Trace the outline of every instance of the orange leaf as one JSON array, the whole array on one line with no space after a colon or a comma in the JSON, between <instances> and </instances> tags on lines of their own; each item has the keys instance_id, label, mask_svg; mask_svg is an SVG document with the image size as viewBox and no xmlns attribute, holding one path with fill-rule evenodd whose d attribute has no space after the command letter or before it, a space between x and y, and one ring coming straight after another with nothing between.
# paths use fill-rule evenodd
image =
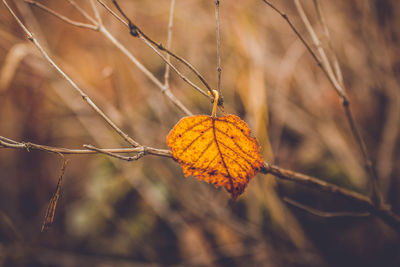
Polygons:
<instances>
[{"instance_id":1,"label":"orange leaf","mask_svg":"<svg viewBox=\"0 0 400 267\"><path fill-rule=\"evenodd\" d=\"M173 157L181 166L186 177L192 175L198 179L213 184L217 187L224 186L234 199L242 193L250 180L260 169L263 165L263 159L260 153L260 147L256 139L251 136L249 128L245 122L235 115L228 115L217 118L204 115L192 116L181 119L170 132L167 138L167 144L171 149Z\"/></svg>"}]
</instances>

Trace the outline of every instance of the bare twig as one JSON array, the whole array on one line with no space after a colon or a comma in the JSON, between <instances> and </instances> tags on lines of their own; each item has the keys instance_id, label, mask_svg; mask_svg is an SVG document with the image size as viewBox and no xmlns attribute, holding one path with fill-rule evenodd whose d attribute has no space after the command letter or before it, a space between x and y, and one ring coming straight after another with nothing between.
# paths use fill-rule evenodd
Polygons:
<instances>
[{"instance_id":1,"label":"bare twig","mask_svg":"<svg viewBox=\"0 0 400 267\"><path fill-rule=\"evenodd\" d=\"M299 11L300 15L306 26L313 40L322 59L320 60L289 19L287 15L279 10L267 0L261 0L266 4L272 8L276 12L283 17L290 27L306 48L331 83L341 100L343 108L344 108L346 117L351 129L354 138L361 152L366 170L369 175L372 186L372 194L371 199L377 206L381 205L382 198L378 186L378 182L375 171L364 141L357 126L350 108L350 102L344 89L337 79L333 72L329 62L323 49L321 46L318 38L314 32L298 0L294 0Z\"/></svg>"},{"instance_id":2,"label":"bare twig","mask_svg":"<svg viewBox=\"0 0 400 267\"><path fill-rule=\"evenodd\" d=\"M343 86L343 77L340 65L339 64L338 60L333 48L331 41L329 30L326 22L325 17L322 11L321 5L319 0L313 0L315 8L316 8L317 14L322 27L323 31L328 43L328 46L332 59L334 71L339 83Z\"/></svg>"},{"instance_id":3,"label":"bare twig","mask_svg":"<svg viewBox=\"0 0 400 267\"><path fill-rule=\"evenodd\" d=\"M285 180L292 181L298 184L301 184L310 188L313 188L317 190L327 192L344 197L350 200L365 206L367 210L373 214L378 216L387 223L392 226L395 230L400 232L400 216L394 213L388 208L384 206L378 206L368 197L355 192L340 187L329 183L315 177L310 176L303 174L284 169L274 165L264 162L264 166L261 170L262 173L267 174L269 173L280 179Z\"/></svg>"},{"instance_id":4,"label":"bare twig","mask_svg":"<svg viewBox=\"0 0 400 267\"><path fill-rule=\"evenodd\" d=\"M98 21L97 21L91 17L88 13L72 0L67 0L79 13L94 24L98 24Z\"/></svg>"},{"instance_id":5,"label":"bare twig","mask_svg":"<svg viewBox=\"0 0 400 267\"><path fill-rule=\"evenodd\" d=\"M306 205L300 203L294 200L284 196L283 200L289 204L295 207L317 216L327 218L348 217L367 217L371 215L370 212L331 212L321 211Z\"/></svg>"},{"instance_id":6,"label":"bare twig","mask_svg":"<svg viewBox=\"0 0 400 267\"><path fill-rule=\"evenodd\" d=\"M370 198L356 192L345 189L317 178L289 170L284 169L274 165L264 162L264 167L259 171L264 174L271 174L280 179L294 182L316 190L330 193L347 199L363 206L369 212L378 216L398 231L400 231L400 216L396 214L384 207L376 207ZM0 147L18 149L22 149L27 151L36 150L44 151L53 153L70 154L88 154L101 153L110 156L115 157L115 153L141 153L145 152L143 156L148 155L152 155L171 158L173 159L171 152L168 150L154 148L150 147L126 148L104 149L90 147L90 149L83 149L79 150L62 148L58 148L29 143L18 142L4 137L0 136Z\"/></svg>"},{"instance_id":7,"label":"bare twig","mask_svg":"<svg viewBox=\"0 0 400 267\"><path fill-rule=\"evenodd\" d=\"M215 0L215 7L216 27L216 32L217 52L217 89L220 96L221 94L221 75L222 71L221 64L221 46L220 27L220 21L219 12L220 2L219 0Z\"/></svg>"},{"instance_id":8,"label":"bare twig","mask_svg":"<svg viewBox=\"0 0 400 267\"><path fill-rule=\"evenodd\" d=\"M36 144L28 142L19 142L0 136L0 148L23 149L29 152L32 150L45 151L45 152L61 154L94 154L99 152L94 150L88 149L72 149L66 148L54 147L43 145ZM153 155L165 157L172 157L169 150L159 149L151 147L145 146L146 147L140 146L141 147L129 148L119 148L105 149L101 149L101 152L118 153L139 153L144 151L149 155Z\"/></svg>"},{"instance_id":9,"label":"bare twig","mask_svg":"<svg viewBox=\"0 0 400 267\"><path fill-rule=\"evenodd\" d=\"M85 28L93 30L98 30L98 27L99 26L90 24L78 22L70 19L51 9L40 3L35 0L23 0L27 3L33 6L35 6L42 9L47 12L51 14L65 22L74 26Z\"/></svg>"},{"instance_id":10,"label":"bare twig","mask_svg":"<svg viewBox=\"0 0 400 267\"><path fill-rule=\"evenodd\" d=\"M205 86L212 95L212 89L204 78L195 67L188 62L188 61L165 48L162 44L158 43L145 34L144 32L140 30L137 25L132 22L123 11L118 4L116 0L111 0L120 13L128 22L123 23L129 28L131 36L138 37L142 40L153 49L157 49L167 53L183 64L191 70L199 79ZM179 73L177 69L162 56L162 54L158 53L161 58L186 82L211 100L211 97L207 94L200 88L189 81L186 77ZM101 0L97 0L104 6L106 6ZM115 16L116 15L113 11L111 14ZM107 10L111 10L108 7ZM222 106L222 102L219 104Z\"/></svg>"},{"instance_id":11,"label":"bare twig","mask_svg":"<svg viewBox=\"0 0 400 267\"><path fill-rule=\"evenodd\" d=\"M95 5L95 4L94 0L90 0L90 2L92 9L94 12L97 22L102 25L103 24L102 21L101 17L97 8Z\"/></svg>"},{"instance_id":12,"label":"bare twig","mask_svg":"<svg viewBox=\"0 0 400 267\"><path fill-rule=\"evenodd\" d=\"M109 125L126 141L134 147L141 146L137 142L130 137L124 132L99 108L97 106L71 78L56 64L33 35L25 26L22 22L16 15L6 2L6 0L3 0L3 2L7 8L19 25L23 30L27 36L28 40L32 42L38 49L43 56L71 85L75 90L75 91L79 93L84 101L98 114L103 118L105 122Z\"/></svg>"},{"instance_id":13,"label":"bare twig","mask_svg":"<svg viewBox=\"0 0 400 267\"><path fill-rule=\"evenodd\" d=\"M132 53L115 38L104 26L101 21L101 19L97 22L92 18L72 0L68 0L83 16L91 20L96 25L88 25L91 27L83 27L97 31L101 33L109 40L133 63L143 72L148 79L153 82L156 86L160 88L161 92L169 98L171 102L183 112L187 115L192 115L192 113L173 95L171 91L164 90L164 86L144 65L134 57ZM75 26L78 26L77 23L53 10L39 3L35 0L24 0L29 3L68 23ZM92 7L95 11L95 14L99 14L96 6L92 5Z\"/></svg>"},{"instance_id":14,"label":"bare twig","mask_svg":"<svg viewBox=\"0 0 400 267\"><path fill-rule=\"evenodd\" d=\"M95 146L89 145L83 145L83 147L87 148L87 149L95 151L99 153L105 154L112 157L123 160L128 161L132 161L137 160L144 156L144 152L145 150L143 146L141 151L136 155L134 156L123 156L109 151L94 147Z\"/></svg>"},{"instance_id":15,"label":"bare twig","mask_svg":"<svg viewBox=\"0 0 400 267\"><path fill-rule=\"evenodd\" d=\"M283 169L279 167L265 162L263 168L261 172L265 174L271 173L275 176L284 180L294 181L295 182L318 190L327 192L345 197L368 207L373 207L373 203L371 201L368 197L353 191L348 190L343 188L329 183L317 178L289 170Z\"/></svg>"},{"instance_id":16,"label":"bare twig","mask_svg":"<svg viewBox=\"0 0 400 267\"><path fill-rule=\"evenodd\" d=\"M168 28L167 45L167 49L170 50L171 49L172 37L173 22L175 5L175 0L171 0L169 17ZM164 85L165 89L169 89L170 85L169 86L170 67L167 63L165 66L164 81ZM171 57L167 52L166 55L166 59L169 63L170 61L170 57Z\"/></svg>"}]
</instances>

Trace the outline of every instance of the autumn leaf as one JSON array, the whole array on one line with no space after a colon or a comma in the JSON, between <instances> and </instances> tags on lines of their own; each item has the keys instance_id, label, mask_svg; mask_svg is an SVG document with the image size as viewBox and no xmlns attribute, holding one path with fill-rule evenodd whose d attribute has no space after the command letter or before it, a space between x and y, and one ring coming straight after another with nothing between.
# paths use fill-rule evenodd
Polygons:
<instances>
[{"instance_id":1,"label":"autumn leaf","mask_svg":"<svg viewBox=\"0 0 400 267\"><path fill-rule=\"evenodd\" d=\"M263 165L263 159L260 153L260 147L256 139L251 136L251 132L247 124L238 117L234 115L227 115L220 117L201 115L182 118L170 132L167 138L167 144L171 149L173 157L181 166L186 177L192 175L198 179L212 184L216 187L224 186L235 200L243 192L251 178L260 170Z\"/></svg>"}]
</instances>

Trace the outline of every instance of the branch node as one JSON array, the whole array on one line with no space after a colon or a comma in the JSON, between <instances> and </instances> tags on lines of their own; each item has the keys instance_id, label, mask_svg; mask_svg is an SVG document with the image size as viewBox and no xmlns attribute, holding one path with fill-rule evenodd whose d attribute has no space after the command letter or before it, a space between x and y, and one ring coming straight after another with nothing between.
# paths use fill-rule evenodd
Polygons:
<instances>
[{"instance_id":1,"label":"branch node","mask_svg":"<svg viewBox=\"0 0 400 267\"><path fill-rule=\"evenodd\" d=\"M25 149L28 151L26 152L31 152L30 148L32 147L31 143L27 142L26 144L24 141L23 145L24 143Z\"/></svg>"},{"instance_id":2,"label":"branch node","mask_svg":"<svg viewBox=\"0 0 400 267\"><path fill-rule=\"evenodd\" d=\"M129 23L130 34L135 37L138 37L139 36L139 32L137 26L135 26L131 21L127 22Z\"/></svg>"}]
</instances>

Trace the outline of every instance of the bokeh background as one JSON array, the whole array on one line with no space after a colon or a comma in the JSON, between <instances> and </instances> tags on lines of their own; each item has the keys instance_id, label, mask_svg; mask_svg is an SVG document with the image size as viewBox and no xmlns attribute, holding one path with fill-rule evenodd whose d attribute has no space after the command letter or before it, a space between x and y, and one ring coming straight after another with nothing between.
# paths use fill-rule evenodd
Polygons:
<instances>
[{"instance_id":1,"label":"bokeh background","mask_svg":"<svg viewBox=\"0 0 400 267\"><path fill-rule=\"evenodd\" d=\"M124 162L101 155L70 155L54 225L42 234L40 230L49 200L55 190L62 161L57 155L34 151L29 152L0 148L0 266L156 266L160 265L201 266L400 266L400 233L376 218L321 218L289 205L282 200L287 197L322 211L357 211L358 207L341 198L260 174L252 179L246 191L235 203L225 191L183 176L180 167L172 159L148 156L134 162ZM369 194L370 188L358 148L353 139L340 102L330 83L282 18L261 1L222 1L220 10L222 46L222 88L226 112L238 115L249 124L261 145L264 158L282 167L311 175L364 194ZM330 32L330 40L324 37L312 0L303 0L302 4L324 47L330 42L341 66L354 114L375 165L384 199L394 212L400 213L400 159L399 155L400 101L399 81L400 73L400 2L395 0L320 1ZM101 33L72 26L20 0L8 1L53 58L118 125L141 144L166 149L166 134L183 115L136 66ZM80 97L27 40L15 21L1 3L0 17L0 135L16 140L67 148L81 148L84 143L106 148L128 146ZM172 50L192 63L215 88L217 80L214 0L176 0ZM170 1L120 1L120 5L143 31L159 42L166 44ZM96 3L106 28L162 82L166 64L141 41L130 36L127 29ZM171 73L171 92L195 114L210 114L210 101ZM311 41L292 1L271 1L287 14L307 41ZM87 22L68 1L39 1L45 5L74 20ZM173 61L191 80L200 85L195 76L183 66ZM93 15L89 1L76 1L84 10Z\"/></svg>"}]
</instances>

